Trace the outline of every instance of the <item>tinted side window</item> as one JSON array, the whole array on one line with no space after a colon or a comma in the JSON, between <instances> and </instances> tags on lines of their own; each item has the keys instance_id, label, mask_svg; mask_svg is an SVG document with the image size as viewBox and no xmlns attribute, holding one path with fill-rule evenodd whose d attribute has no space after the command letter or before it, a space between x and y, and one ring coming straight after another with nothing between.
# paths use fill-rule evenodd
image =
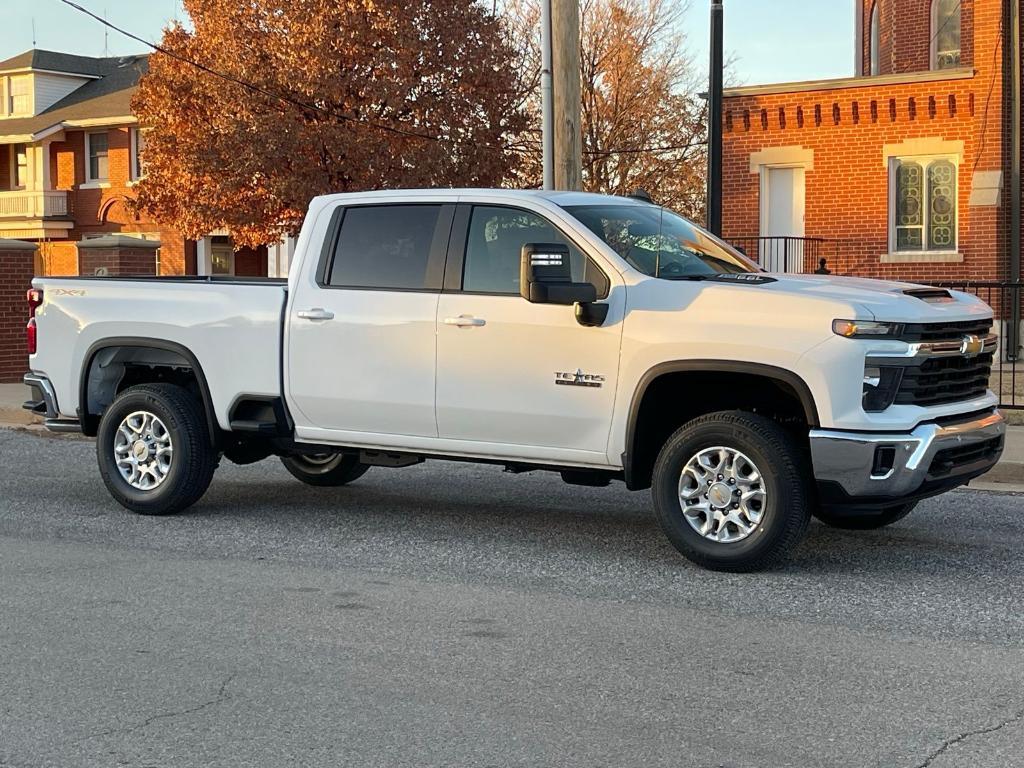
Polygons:
<instances>
[{"instance_id":1,"label":"tinted side window","mask_svg":"<svg viewBox=\"0 0 1024 768\"><path fill-rule=\"evenodd\" d=\"M519 294L521 248L528 243L562 243L569 247L573 280L579 282L590 282L596 286L600 298L608 294L608 278L574 245L546 220L531 212L519 209L497 207L475 206L472 212L466 246L463 276L463 291L471 292Z\"/></svg>"},{"instance_id":2,"label":"tinted side window","mask_svg":"<svg viewBox=\"0 0 1024 768\"><path fill-rule=\"evenodd\" d=\"M428 269L432 243L441 208L439 205L385 205L353 207L345 210L333 257L328 284L334 286L389 289L417 289L440 290L440 276L429 274Z\"/></svg>"}]
</instances>

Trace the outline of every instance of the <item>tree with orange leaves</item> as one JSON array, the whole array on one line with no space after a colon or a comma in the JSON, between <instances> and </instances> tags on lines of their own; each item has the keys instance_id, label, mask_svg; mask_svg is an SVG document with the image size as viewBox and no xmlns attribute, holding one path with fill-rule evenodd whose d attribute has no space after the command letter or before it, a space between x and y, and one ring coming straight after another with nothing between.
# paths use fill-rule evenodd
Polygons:
<instances>
[{"instance_id":1,"label":"tree with orange leaves","mask_svg":"<svg viewBox=\"0 0 1024 768\"><path fill-rule=\"evenodd\" d=\"M509 142L526 127L519 104L513 54L496 17L472 0L183 0L194 29L175 24L166 30L132 105L147 137L143 154L147 176L137 186L137 205L155 218L179 228L188 237L200 237L214 229L227 228L238 245L259 245L297 231L310 198L324 193L394 187L498 185L517 161Z\"/></svg>"}]
</instances>

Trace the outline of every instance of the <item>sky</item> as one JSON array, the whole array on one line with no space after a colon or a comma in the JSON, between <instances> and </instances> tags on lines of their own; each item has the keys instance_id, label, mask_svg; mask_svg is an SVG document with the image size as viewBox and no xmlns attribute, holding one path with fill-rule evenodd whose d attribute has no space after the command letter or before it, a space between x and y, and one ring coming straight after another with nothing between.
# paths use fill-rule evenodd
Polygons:
<instances>
[{"instance_id":1,"label":"sky","mask_svg":"<svg viewBox=\"0 0 1024 768\"><path fill-rule=\"evenodd\" d=\"M724 0L726 53L734 61L731 83L744 85L849 76L853 74L854 21L852 0ZM105 36L101 25L57 0L0 0L5 33L0 38L0 60L32 48L32 27L35 20L36 47L85 55L122 55L143 52L146 48L111 31ZM79 4L150 41L158 42L162 28L172 19L185 19L180 0L76 0ZM707 68L709 0L692 0L683 25L689 44L702 70Z\"/></svg>"}]
</instances>

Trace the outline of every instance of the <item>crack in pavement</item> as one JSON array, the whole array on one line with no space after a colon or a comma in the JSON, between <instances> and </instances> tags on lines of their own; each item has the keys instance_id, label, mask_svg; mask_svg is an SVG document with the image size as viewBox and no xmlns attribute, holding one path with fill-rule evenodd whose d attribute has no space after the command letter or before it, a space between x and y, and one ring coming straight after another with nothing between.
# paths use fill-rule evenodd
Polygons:
<instances>
[{"instance_id":1,"label":"crack in pavement","mask_svg":"<svg viewBox=\"0 0 1024 768\"><path fill-rule=\"evenodd\" d=\"M1024 707L1009 718L995 725L988 726L962 733L950 739L948 739L923 762L919 764L916 768L928 768L938 758L952 747L974 736L987 734L995 732L1007 726L1019 721L1024 720Z\"/></svg>"},{"instance_id":2,"label":"crack in pavement","mask_svg":"<svg viewBox=\"0 0 1024 768\"><path fill-rule=\"evenodd\" d=\"M78 741L84 741L94 738L120 733L128 734L141 730L158 720L182 716L194 713L229 700L231 697L225 694L227 687L237 675L237 673L231 673L222 682L215 697L187 709L158 713L147 718L139 724L133 726L113 728L87 735Z\"/></svg>"}]
</instances>

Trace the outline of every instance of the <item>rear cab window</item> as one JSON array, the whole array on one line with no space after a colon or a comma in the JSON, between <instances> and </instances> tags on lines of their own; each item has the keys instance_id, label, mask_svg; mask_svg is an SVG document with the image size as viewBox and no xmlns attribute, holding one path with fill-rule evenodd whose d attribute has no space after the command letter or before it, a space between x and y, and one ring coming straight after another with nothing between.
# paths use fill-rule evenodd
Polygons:
<instances>
[{"instance_id":1,"label":"rear cab window","mask_svg":"<svg viewBox=\"0 0 1024 768\"><path fill-rule=\"evenodd\" d=\"M444 258L443 254L451 224L451 205L433 204L385 204L346 207L342 212L340 227L336 234L324 282L325 287L387 290L440 291L443 278Z\"/></svg>"}]
</instances>

